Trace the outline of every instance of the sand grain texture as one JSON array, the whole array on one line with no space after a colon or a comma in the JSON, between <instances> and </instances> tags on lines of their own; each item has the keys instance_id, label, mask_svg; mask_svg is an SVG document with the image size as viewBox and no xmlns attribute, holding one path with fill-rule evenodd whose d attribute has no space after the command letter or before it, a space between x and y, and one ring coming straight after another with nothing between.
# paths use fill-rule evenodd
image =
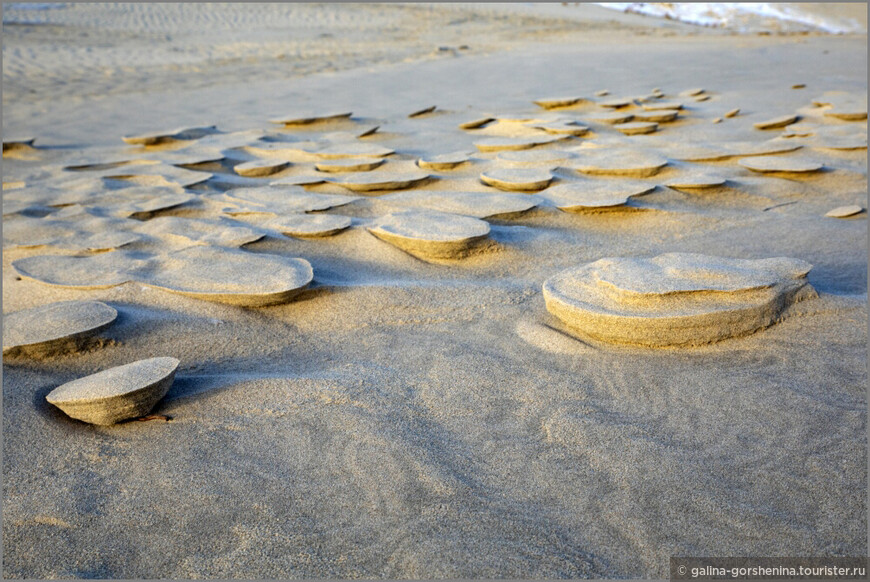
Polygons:
<instances>
[{"instance_id":1,"label":"sand grain texture","mask_svg":"<svg viewBox=\"0 0 870 582\"><path fill-rule=\"evenodd\" d=\"M585 4L341 3L61 3L27 8L3 3L3 127L5 142L3 162L3 314L69 301L101 301L120 312L112 326L80 347L27 358L3 357L3 575L15 579L585 579L667 579L670 555L865 555L867 547L867 211L840 220L824 216L832 207L867 206L866 122L841 120L825 112L861 113L867 84L866 35L743 34L735 26L703 27ZM542 284L559 273L609 257L641 262L674 253L753 261L787 256L814 266L804 279L777 278L756 289L641 294L673 316L679 295L700 308L746 305L763 328L751 334L743 316L715 343L654 348L589 338L548 312ZM57 386L132 362L166 355L180 361L172 387L148 414L172 419L100 427L71 420L44 398ZM373 157L385 162L364 173L379 180L417 171L433 176L406 189L358 195L339 184L350 172L324 172L316 166L366 163ZM500 167L551 171L554 183L536 194L504 192L481 183L480 174ZM686 106L654 134L627 136L595 116L627 117L670 102ZM754 156L807 159L824 165L819 172L781 176L751 172L737 161ZM213 124L217 129L146 145L124 144L122 138ZM279 175L240 177L232 167L255 159L291 162ZM589 157L603 168L649 172L645 178L575 171ZM682 190L670 187L697 174L725 178L722 185ZM533 103L543 96L594 97L549 111ZM761 132L752 123L790 113L801 123ZM762 302L781 290L785 308L771 326ZM115 250L93 252L117 233L139 236ZM803 282L819 296L788 302L786 290ZM603 88L629 104L615 111L598 106ZM390 215L395 223L392 243L370 233ZM424 168L417 160L459 160L457 166ZM621 314L631 294L612 288ZM681 92L704 86L705 103ZM407 114L436 103L436 111L413 119ZM635 151L658 160L636 165ZM285 125L350 112L352 116ZM725 282L744 277L729 266Z\"/></svg>"}]
</instances>

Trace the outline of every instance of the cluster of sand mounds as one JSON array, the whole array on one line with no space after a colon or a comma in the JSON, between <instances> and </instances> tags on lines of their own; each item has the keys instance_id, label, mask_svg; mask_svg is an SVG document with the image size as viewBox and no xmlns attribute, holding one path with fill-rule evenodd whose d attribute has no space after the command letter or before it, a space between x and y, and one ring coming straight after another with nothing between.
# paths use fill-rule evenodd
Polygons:
<instances>
[{"instance_id":1,"label":"cluster of sand mounds","mask_svg":"<svg viewBox=\"0 0 870 582\"><path fill-rule=\"evenodd\" d=\"M109 155L66 166L86 175L82 183L43 184L40 204L47 206L88 200L87 186L99 179L109 182L132 181L139 193L120 185L118 194L104 196L99 207L103 214L138 219L207 199L225 202L224 212L229 216L243 216L260 212L276 215L306 213L330 207L297 203L298 198L317 194L296 192L284 197L274 190L270 200L232 193L251 179L253 187L330 184L358 193L375 194L418 187L438 180L438 176L386 160L396 156L395 149L361 139L376 134L379 126L353 120L350 112L314 112L288 114L272 121L283 126L284 133L270 134L262 130L224 134L214 126L198 126L125 137L127 142L141 146L140 151ZM653 178L669 165L669 160L695 163L740 159L740 164L752 171L788 175L822 169L814 160L779 158L747 160L741 158L787 153L801 148L800 138L827 139L829 147L862 147L862 135L825 124L828 115L813 116L811 131L794 124L802 116L795 113L752 123L756 128L787 129L782 138L757 141L721 142L643 138L619 141L617 134L632 136L663 128L686 113L684 100L671 98L658 88L645 95L602 99L577 95L535 100L535 104L547 111L542 115L530 110L485 116L459 126L478 137L472 143L484 157L477 160L464 151L428 154L416 159L419 169L438 172L470 170L495 154L495 160L518 167L485 167L478 174L482 183L500 190L541 191L554 182L551 172L562 166L595 177ZM661 182L666 186L690 190L723 186L724 177L703 168L690 168ZM86 250L110 250L139 241L133 233L148 235L150 229L113 229L131 232L71 248ZM346 221L332 221L320 228L313 221L296 218L279 221L291 233L290 223L310 225L294 232L331 233L340 231ZM829 98L813 100L816 107L823 109L839 104L860 104L860 96L829 93ZM33 193L25 180L20 196L7 196L3 203L12 215L28 208L24 199ZM209 193L194 201L184 189L208 182L231 189L217 194ZM324 132L312 139L295 140L294 131L338 124L339 131ZM199 165L227 163L227 155L237 179L221 171L218 176L201 171ZM586 138L591 147L549 148L551 143ZM711 97L705 90L679 92L679 98ZM147 188L163 188L163 195L148 197ZM597 186L589 190L591 196L607 190ZM735 116L737 108L721 114L725 119ZM9 142L9 149L32 142ZM420 112L419 119L435 110L430 107ZM251 220L264 227L262 219Z\"/></svg>"},{"instance_id":2,"label":"cluster of sand mounds","mask_svg":"<svg viewBox=\"0 0 870 582\"><path fill-rule=\"evenodd\" d=\"M272 120L282 128L223 133L214 126L191 127L124 137L131 149L97 149L60 155L60 163L29 174L14 167L4 190L4 248L52 248L52 254L32 254L11 262L18 275L47 285L71 289L105 289L131 282L196 299L252 308L289 302L316 279L314 269L306 258L241 249L260 240L307 239L307 245L358 228L420 260L447 264L511 244L492 239L489 220L513 220L543 206L595 220L644 207L642 200L652 193L678 189L698 198L708 192L780 192L777 179L802 180L825 167L810 154L782 155L806 148L866 149L866 132L848 121L861 118L860 98L835 94L800 112L745 124L747 129L765 129L764 137L734 141L668 136L698 113L659 89L643 96L600 99L579 96L537 99L538 108L483 115L454 129L463 146L445 151L403 151L377 132L385 121L353 119L350 113L297 113ZM698 345L755 332L776 322L791 304L816 295L805 279L811 265L799 259L740 260L671 252L651 259L624 257L602 259L552 275L543 285L543 304L575 334L604 341L657 347ZM71 417L107 425L146 414L168 390L179 362L173 358L153 358L101 372L56 388L47 399ZM97 301L53 304L7 316L3 352L50 355L64 346L75 347L114 321L116 310ZM44 155L31 138L4 142L4 155L30 163ZM448 114L429 106L406 116L421 126ZM827 217L861 217L862 205L831 209ZM717 113L720 124L741 122L736 109ZM698 102L711 94L694 89L678 96ZM369 215L342 214L365 202Z\"/></svg>"},{"instance_id":3,"label":"cluster of sand mounds","mask_svg":"<svg viewBox=\"0 0 870 582\"><path fill-rule=\"evenodd\" d=\"M59 386L46 395L46 400L71 417L91 424L108 425L145 415L165 396L173 381L176 368L180 363L176 358L153 358L106 370ZM99 301L63 301L4 315L3 352L6 356L49 357L63 351L74 351L82 348L88 340L113 324L119 314L114 308Z\"/></svg>"},{"instance_id":4,"label":"cluster of sand mounds","mask_svg":"<svg viewBox=\"0 0 870 582\"><path fill-rule=\"evenodd\" d=\"M392 200L404 207L444 211L480 218L515 215L539 203L519 203L507 194L484 199L475 189L431 189L443 180L464 180L475 175L480 185L502 191L541 192L550 205L571 212L625 207L631 198L651 191L658 186L690 191L723 188L733 173L706 167L705 163L735 160L748 171L793 178L823 170L823 165L809 156L791 157L780 155L807 147L866 148L866 131L844 122L853 116L831 117L829 111L861 111L861 95L830 92L812 101L815 108L750 123L755 128L783 131L781 137L739 141L695 139L684 131L677 140L667 137L674 122L698 115L685 102L711 96L706 90L692 89L671 95L658 88L645 95L617 97L575 95L534 100L539 108L484 115L459 125L478 154L458 150L410 156L394 148L376 132L385 120L354 119L350 112L298 112L271 120L282 128L276 131L257 129L224 134L215 126L195 126L124 137L134 150L103 149L67 155L63 173L49 173L49 179L12 180L4 198L5 246L47 246L80 252L144 249L153 258L197 244L231 249L271 237L325 237L354 227L349 216L312 217L308 215L349 204L358 199L341 192L379 196L406 189L412 193ZM11 155L24 146L39 154L31 139L6 141ZM428 107L412 114L415 123L425 124L436 109ZM719 120L734 118L738 108L719 113ZM64 282L63 271L48 278ZM418 238L430 229L418 224ZM174 212L187 212L189 217L170 216ZM648 179L647 186L631 182Z\"/></svg>"}]
</instances>

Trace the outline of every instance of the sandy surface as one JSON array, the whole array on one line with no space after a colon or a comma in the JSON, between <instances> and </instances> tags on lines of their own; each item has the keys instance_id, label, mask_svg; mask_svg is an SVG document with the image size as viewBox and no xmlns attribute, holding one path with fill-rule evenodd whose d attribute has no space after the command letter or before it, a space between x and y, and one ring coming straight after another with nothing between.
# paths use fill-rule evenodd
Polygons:
<instances>
[{"instance_id":1,"label":"sandy surface","mask_svg":"<svg viewBox=\"0 0 870 582\"><path fill-rule=\"evenodd\" d=\"M284 5L268 9L184 6L79 8L4 15L3 134L37 137L35 149L4 156L3 178L36 187L64 183L70 161L119 159L143 150L123 144L121 136L214 123L223 132L257 130L299 141L336 139L328 135L379 124L378 133L353 140L396 150L376 172L414 171L416 158L469 151L472 160L410 190L500 192L479 182L486 169L511 166L472 144L498 135L498 125L463 132L457 125L484 116L523 118L550 115L532 101L565 94L597 99L647 95L654 87L686 106L680 118L650 135L623 136L609 126L591 124L590 134L530 150L639 147L669 157L669 166L644 180L658 187L621 211L574 214L547 203L519 216L489 220L494 248L462 259L421 261L371 235L366 227L397 208L375 193L323 212L352 217L352 227L328 238L302 239L269 235L236 251L305 258L315 271L312 289L285 305L248 309L176 295L135 282L104 289L65 289L18 277L11 263L21 258L72 252L52 246L3 248L3 313L65 300L101 300L119 311L119 319L85 350L39 358L3 358L3 569L6 577L535 577L665 577L671 555L860 555L866 552L867 211L845 220L823 216L836 206L867 205L867 149L835 150L808 145L780 156L824 164L822 172L780 176L757 175L732 159L699 163L675 162L676 146L747 149L783 133L753 129L755 122L797 112L804 122L853 130L866 124L825 118L811 100L829 90L866 94L866 36L744 36L584 6L571 18L486 7ZM696 348L645 349L580 339L546 311L541 284L560 271L606 257L652 257L670 251L738 258L793 257L815 265L807 278L820 296L793 305L778 324L758 333ZM115 366L161 355L180 359L175 384L153 411L172 418L97 428L70 419L44 401L57 385ZM224 149L228 159L207 169L215 178L188 189L197 199L155 215L215 220L226 205L207 202L229 187L262 180L237 176L231 166L258 158L249 151ZM297 110L353 111L352 119L286 131L268 121ZM726 177L727 185L689 192L660 185L700 169ZM111 252L157 253L181 248L179 241L156 237ZM277 178L319 174L303 151ZM560 162L555 183L624 179L579 175ZM580 119L604 109L588 103L555 114ZM305 187L327 196L354 195L335 183ZM694 86L706 88L706 102L678 95ZM46 24L9 24L13 16ZM712 123L735 107L740 115ZM435 112L407 118L432 104Z\"/></svg>"}]
</instances>

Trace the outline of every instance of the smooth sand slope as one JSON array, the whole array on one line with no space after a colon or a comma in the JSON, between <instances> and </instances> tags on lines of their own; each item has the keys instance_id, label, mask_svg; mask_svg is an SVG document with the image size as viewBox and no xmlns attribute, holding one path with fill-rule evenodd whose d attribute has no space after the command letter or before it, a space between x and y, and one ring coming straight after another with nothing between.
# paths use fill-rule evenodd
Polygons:
<instances>
[{"instance_id":1,"label":"smooth sand slope","mask_svg":"<svg viewBox=\"0 0 870 582\"><path fill-rule=\"evenodd\" d=\"M219 37L226 6L207 17L191 4L150 9L112 7L87 27L88 8L38 13L55 24L4 26L3 309L5 321L24 327L4 341L3 380L3 570L6 577L272 577L509 578L665 577L671 555L860 555L866 551L867 165L865 36L742 36L585 7L584 18L560 19L478 7L298 7L293 14L319 34L335 29L316 59L288 54L286 70L261 54L272 36L248 46L235 61L170 50L175 33L195 46ZM360 29L394 26L384 39L348 35L356 18ZM62 407L85 409L92 423L148 415L106 426L70 419ZM265 15L231 17L239 31L256 30ZM51 52L83 69L43 69ZM652 133L622 132L616 122L657 124ZM95 47L81 32L107 31L106 46ZM64 321L62 334L46 330L46 312ZM784 116L796 117L784 126L755 127ZM130 53L153 63L122 63Z\"/></svg>"}]
</instances>

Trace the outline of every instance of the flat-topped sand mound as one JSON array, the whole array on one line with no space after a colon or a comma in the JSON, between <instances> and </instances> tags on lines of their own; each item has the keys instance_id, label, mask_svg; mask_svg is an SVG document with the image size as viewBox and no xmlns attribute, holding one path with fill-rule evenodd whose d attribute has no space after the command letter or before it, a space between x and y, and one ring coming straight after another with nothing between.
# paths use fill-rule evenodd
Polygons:
<instances>
[{"instance_id":1,"label":"flat-topped sand mound","mask_svg":"<svg viewBox=\"0 0 870 582\"><path fill-rule=\"evenodd\" d=\"M55 255L32 256L13 262L13 266L21 275L49 285L77 289L104 289L135 281L170 292L204 300L247 307L257 307L290 301L314 279L311 265L303 259L260 253L250 253L226 247L193 246L161 255L144 256L139 253L118 251L82 257Z\"/></svg>"},{"instance_id":2,"label":"flat-topped sand mound","mask_svg":"<svg viewBox=\"0 0 870 582\"><path fill-rule=\"evenodd\" d=\"M294 185L272 185L263 187L249 188L237 188L223 194L217 195L214 199L224 203L230 204L233 208L225 208L224 212L230 214L260 213L281 214L291 214L324 210L345 205L359 199L357 196L335 195L329 195L306 191L304 188Z\"/></svg>"},{"instance_id":3,"label":"flat-topped sand mound","mask_svg":"<svg viewBox=\"0 0 870 582\"><path fill-rule=\"evenodd\" d=\"M320 238L334 235L350 227L352 222L351 218L346 216L327 214L292 214L272 218L262 224L262 226L274 229L285 235L301 238Z\"/></svg>"},{"instance_id":4,"label":"flat-topped sand mound","mask_svg":"<svg viewBox=\"0 0 870 582\"><path fill-rule=\"evenodd\" d=\"M599 112L588 114L581 119L585 122L612 125L623 123L631 122L634 117L633 113L627 112L615 112L608 111L604 112Z\"/></svg>"},{"instance_id":5,"label":"flat-topped sand mound","mask_svg":"<svg viewBox=\"0 0 870 582\"><path fill-rule=\"evenodd\" d=\"M512 151L529 149L558 140L561 136L554 136L540 135L542 136L514 137L493 137L484 139L474 142L474 146L481 152L489 152Z\"/></svg>"},{"instance_id":6,"label":"flat-topped sand mound","mask_svg":"<svg viewBox=\"0 0 870 582\"><path fill-rule=\"evenodd\" d=\"M169 130L153 131L147 133L125 136L121 139L128 144L150 146L178 140L193 140L213 132L217 129L215 125L206 126L184 127Z\"/></svg>"},{"instance_id":7,"label":"flat-topped sand mound","mask_svg":"<svg viewBox=\"0 0 870 582\"><path fill-rule=\"evenodd\" d=\"M631 121L633 122L622 123L614 125L614 128L626 135L631 135L648 134L657 131L658 127L658 123L647 121Z\"/></svg>"},{"instance_id":8,"label":"flat-topped sand mound","mask_svg":"<svg viewBox=\"0 0 870 582\"><path fill-rule=\"evenodd\" d=\"M791 303L817 296L805 278L812 266L804 261L786 258L753 260L729 259L684 253L668 253L651 259L633 258L606 258L559 273L544 282L543 291L547 309L569 326L589 336L605 341L653 346L698 345L747 334L772 325Z\"/></svg>"},{"instance_id":9,"label":"flat-topped sand mound","mask_svg":"<svg viewBox=\"0 0 870 582\"><path fill-rule=\"evenodd\" d=\"M811 160L790 158L781 156L769 157L743 159L739 160L739 165L752 171L762 173L805 174L819 171L823 168L822 164Z\"/></svg>"},{"instance_id":10,"label":"flat-topped sand mound","mask_svg":"<svg viewBox=\"0 0 870 582\"><path fill-rule=\"evenodd\" d=\"M117 317L117 310L99 301L67 301L54 303L5 315L3 319L3 353L8 354L13 352L31 355L45 355L66 347L77 347L83 340L96 334L110 326Z\"/></svg>"},{"instance_id":11,"label":"flat-topped sand mound","mask_svg":"<svg viewBox=\"0 0 870 582\"><path fill-rule=\"evenodd\" d=\"M386 195L380 198L382 202L399 206L425 209L468 216L481 219L490 218L507 218L516 216L534 208L543 201L539 196L527 194L516 194L508 193L435 191L428 190L400 192Z\"/></svg>"},{"instance_id":12,"label":"flat-topped sand mound","mask_svg":"<svg viewBox=\"0 0 870 582\"><path fill-rule=\"evenodd\" d=\"M150 277L139 279L144 283L169 292L203 300L246 307L259 307L287 302L304 290L314 278L311 265L304 259L207 247L191 247L158 258Z\"/></svg>"},{"instance_id":13,"label":"flat-topped sand mound","mask_svg":"<svg viewBox=\"0 0 870 582\"><path fill-rule=\"evenodd\" d=\"M408 210L389 214L378 219L376 223L368 229L373 235L416 257L426 259L453 259L462 258L486 248L490 227L485 221L470 217L428 210Z\"/></svg>"},{"instance_id":14,"label":"flat-topped sand mound","mask_svg":"<svg viewBox=\"0 0 870 582\"><path fill-rule=\"evenodd\" d=\"M336 184L351 191L363 193L376 192L391 190L400 190L412 187L420 183L430 179L431 175L425 172L384 170L376 172L358 172L345 175L331 181Z\"/></svg>"},{"instance_id":15,"label":"flat-topped sand mound","mask_svg":"<svg viewBox=\"0 0 870 582\"><path fill-rule=\"evenodd\" d=\"M618 182L595 181L571 182L557 185L548 189L543 193L544 197L552 202L560 210L579 213L593 211L613 210L624 207L632 197L639 196L650 192L655 188L655 184L638 181L622 180Z\"/></svg>"},{"instance_id":16,"label":"flat-topped sand mound","mask_svg":"<svg viewBox=\"0 0 870 582\"><path fill-rule=\"evenodd\" d=\"M4 137L3 142L3 153L9 153L18 150L30 150L34 149L35 137L23 136L13 136L9 137Z\"/></svg>"},{"instance_id":17,"label":"flat-topped sand mound","mask_svg":"<svg viewBox=\"0 0 870 582\"><path fill-rule=\"evenodd\" d=\"M589 132L590 128L573 119L558 119L551 121L535 121L527 123L530 127L541 130L547 133L558 135L583 136Z\"/></svg>"},{"instance_id":18,"label":"flat-topped sand mound","mask_svg":"<svg viewBox=\"0 0 870 582\"><path fill-rule=\"evenodd\" d=\"M563 164L567 161L576 157L575 153L564 150L548 149L539 149L535 150L507 151L499 152L496 156L496 160L515 166L544 166L552 169Z\"/></svg>"},{"instance_id":19,"label":"flat-topped sand mound","mask_svg":"<svg viewBox=\"0 0 870 582\"><path fill-rule=\"evenodd\" d=\"M71 250L88 250L99 251L118 248L142 238L130 230L142 224L136 221L91 214L80 207L69 206L70 211L68 215L61 214L63 211L41 218L24 216L5 222L3 230L3 248L49 246Z\"/></svg>"},{"instance_id":20,"label":"flat-topped sand mound","mask_svg":"<svg viewBox=\"0 0 870 582\"><path fill-rule=\"evenodd\" d=\"M468 153L462 151L458 152L451 152L418 159L417 164L420 168L425 169L444 171L445 170L451 170L469 161L470 157Z\"/></svg>"},{"instance_id":21,"label":"flat-topped sand mound","mask_svg":"<svg viewBox=\"0 0 870 582\"><path fill-rule=\"evenodd\" d=\"M148 413L166 394L173 383L176 370L180 363L177 359L169 357L159 357L139 361L102 371L59 386L46 396L46 400L71 417L88 423L100 425L111 425L124 420L140 417Z\"/></svg>"},{"instance_id":22,"label":"flat-topped sand mound","mask_svg":"<svg viewBox=\"0 0 870 582\"><path fill-rule=\"evenodd\" d=\"M585 99L579 96L561 96L559 97L548 97L534 100L534 103L539 106L545 109L554 109L568 107L578 104Z\"/></svg>"},{"instance_id":23,"label":"flat-topped sand mound","mask_svg":"<svg viewBox=\"0 0 870 582\"><path fill-rule=\"evenodd\" d=\"M154 237L175 245L188 245L192 244L207 245L214 245L224 247L239 247L258 240L264 237L266 233L230 219L195 219L172 216L163 216L146 221L140 226L136 228L137 232Z\"/></svg>"},{"instance_id":24,"label":"flat-topped sand mound","mask_svg":"<svg viewBox=\"0 0 870 582\"><path fill-rule=\"evenodd\" d=\"M634 113L633 117L633 121L642 122L651 122L664 123L672 121L678 117L680 110L674 109L655 109L647 111L639 111Z\"/></svg>"},{"instance_id":25,"label":"flat-topped sand mound","mask_svg":"<svg viewBox=\"0 0 870 582\"><path fill-rule=\"evenodd\" d=\"M501 190L510 191L537 191L545 188L553 181L553 176L549 170L528 168L495 168L481 173L480 178L483 183Z\"/></svg>"},{"instance_id":26,"label":"flat-topped sand mound","mask_svg":"<svg viewBox=\"0 0 870 582\"><path fill-rule=\"evenodd\" d=\"M393 149L372 143L354 142L348 143L339 143L328 145L312 151L313 154L319 158L327 160L350 158L361 158L384 157L392 155L395 151Z\"/></svg>"},{"instance_id":27,"label":"flat-topped sand mound","mask_svg":"<svg viewBox=\"0 0 870 582\"><path fill-rule=\"evenodd\" d=\"M682 102L678 101L659 101L655 100L642 103L641 106L644 111L665 111L682 110L684 106Z\"/></svg>"},{"instance_id":28,"label":"flat-topped sand mound","mask_svg":"<svg viewBox=\"0 0 870 582\"><path fill-rule=\"evenodd\" d=\"M380 166L385 162L384 158L352 158L347 158L331 159L327 161L316 162L315 166L318 171L330 173L370 171Z\"/></svg>"},{"instance_id":29,"label":"flat-topped sand mound","mask_svg":"<svg viewBox=\"0 0 870 582\"><path fill-rule=\"evenodd\" d=\"M156 212L179 207L196 199L196 195L186 192L182 187L131 187L112 192L95 200L95 205L109 215L125 218L144 219L149 218Z\"/></svg>"},{"instance_id":30,"label":"flat-topped sand mound","mask_svg":"<svg viewBox=\"0 0 870 582\"><path fill-rule=\"evenodd\" d=\"M798 120L799 116L792 114L772 118L754 123L754 128L762 130L766 130L782 128L795 122Z\"/></svg>"},{"instance_id":31,"label":"flat-topped sand mound","mask_svg":"<svg viewBox=\"0 0 870 582\"><path fill-rule=\"evenodd\" d=\"M825 213L825 216L836 218L844 218L851 217L863 212L864 208L859 205L847 205L834 208Z\"/></svg>"},{"instance_id":32,"label":"flat-topped sand mound","mask_svg":"<svg viewBox=\"0 0 870 582\"><path fill-rule=\"evenodd\" d=\"M288 126L311 125L311 124L334 121L352 117L352 112L343 111L339 112L325 112L327 113L308 111L299 111L287 114L283 116L272 119L271 122L276 124Z\"/></svg>"},{"instance_id":33,"label":"flat-topped sand mound","mask_svg":"<svg viewBox=\"0 0 870 582\"><path fill-rule=\"evenodd\" d=\"M234 171L241 176L250 177L260 177L269 176L280 172L289 166L289 162L277 160L254 160L239 164L234 167Z\"/></svg>"},{"instance_id":34,"label":"flat-topped sand mound","mask_svg":"<svg viewBox=\"0 0 870 582\"><path fill-rule=\"evenodd\" d=\"M668 164L668 160L654 151L638 149L624 148L619 149L603 148L577 151L577 158L570 161L569 166L582 173L594 175L608 175L640 178L653 176Z\"/></svg>"},{"instance_id":35,"label":"flat-topped sand mound","mask_svg":"<svg viewBox=\"0 0 870 582\"><path fill-rule=\"evenodd\" d=\"M667 180L664 185L677 189L687 189L691 190L711 188L724 185L727 180L721 175L708 171L696 170L683 173L674 178Z\"/></svg>"}]
</instances>

